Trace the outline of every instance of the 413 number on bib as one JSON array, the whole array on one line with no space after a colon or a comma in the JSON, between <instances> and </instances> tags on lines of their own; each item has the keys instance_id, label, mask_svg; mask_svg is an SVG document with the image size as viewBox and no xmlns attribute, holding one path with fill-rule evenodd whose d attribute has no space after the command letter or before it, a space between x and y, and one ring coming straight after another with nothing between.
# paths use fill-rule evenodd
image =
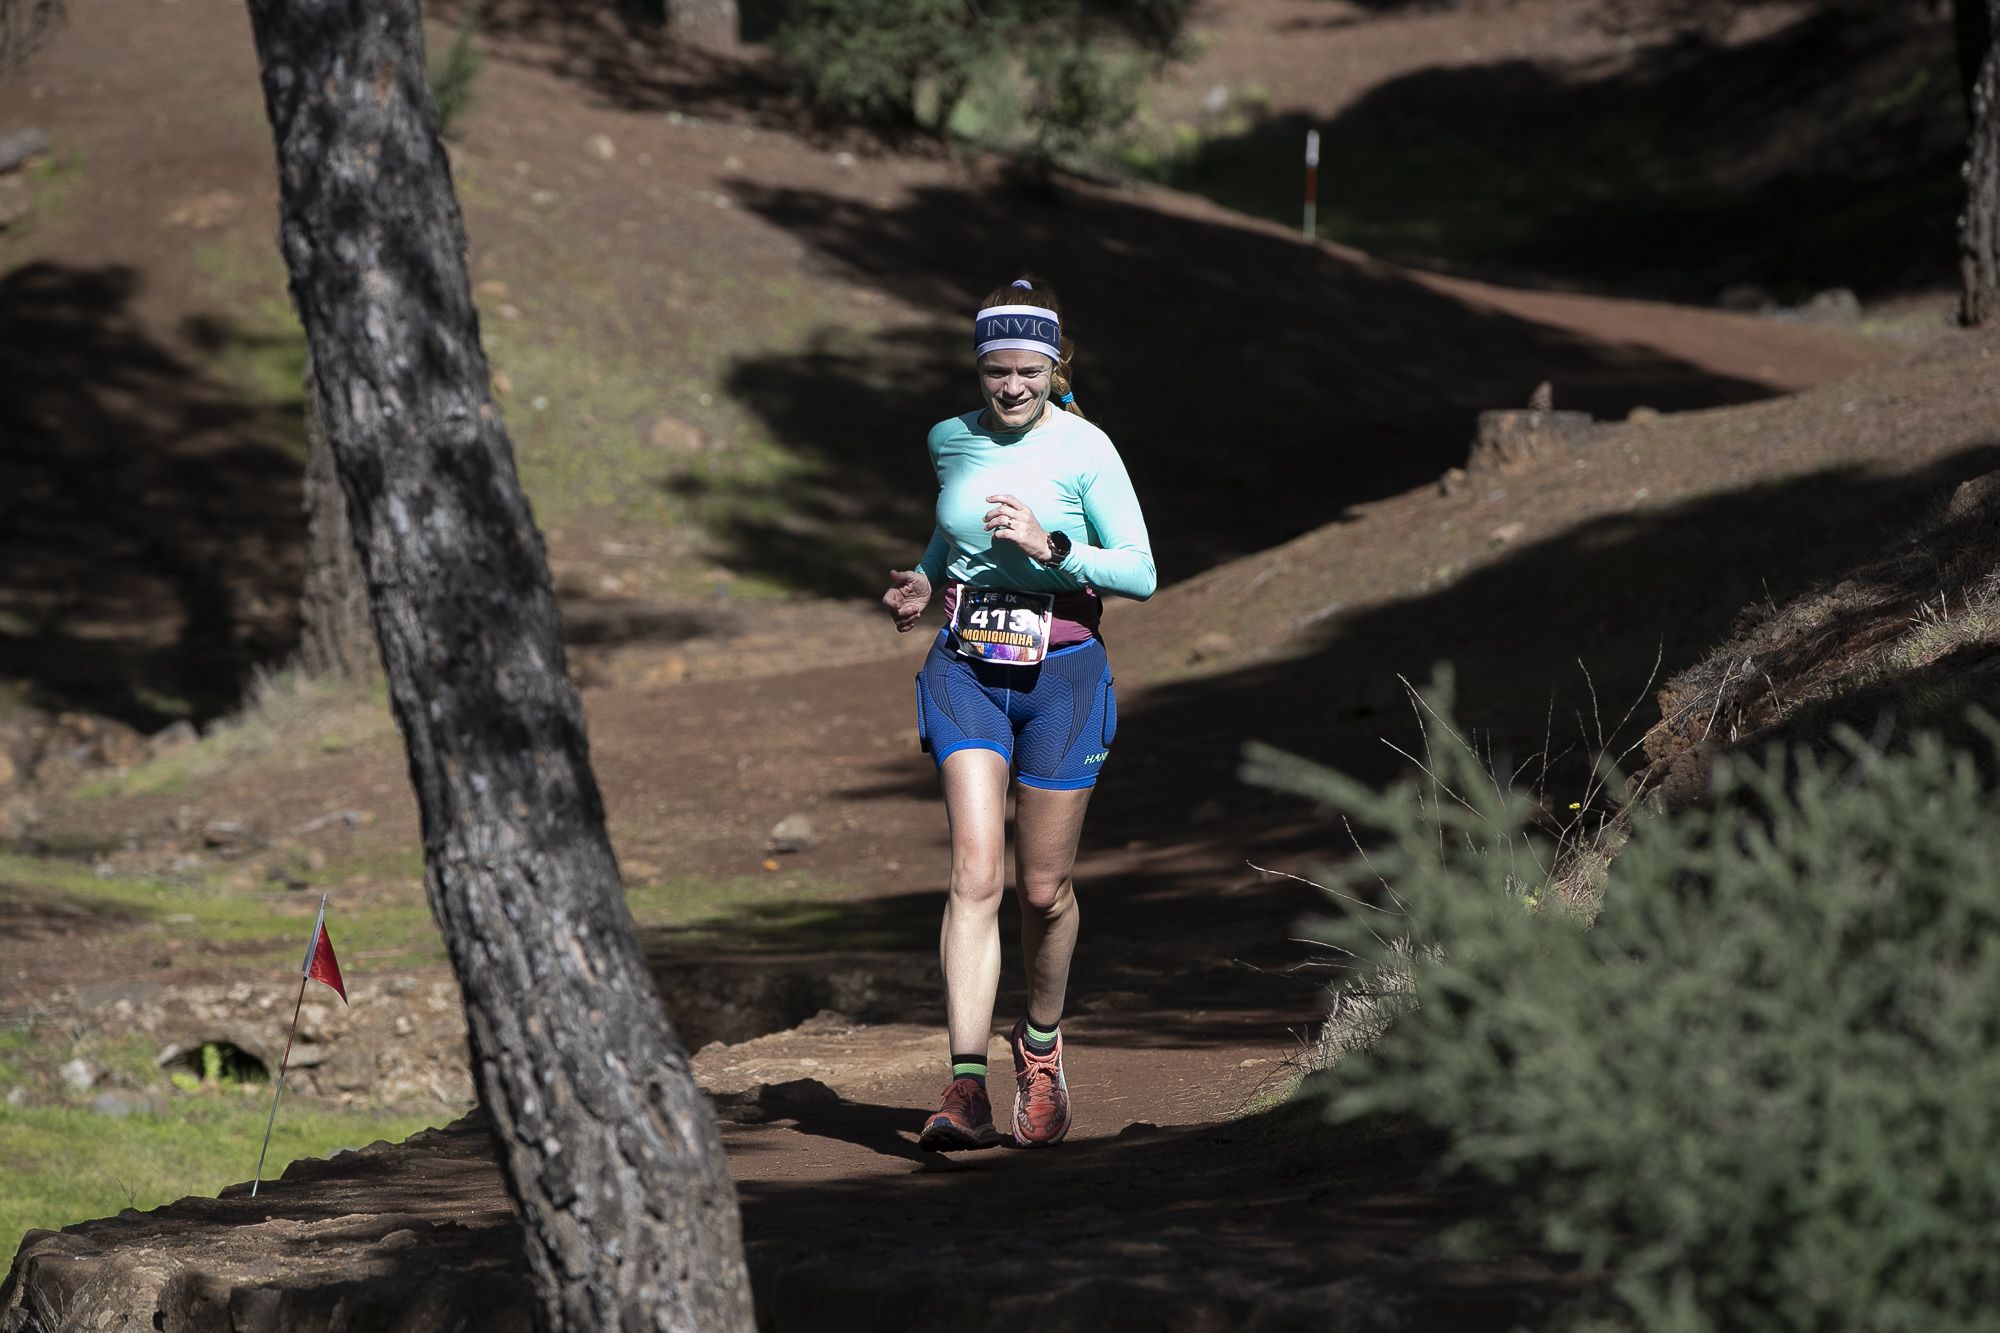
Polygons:
<instances>
[{"instance_id":1,"label":"413 number on bib","mask_svg":"<svg viewBox=\"0 0 2000 1333\"><path fill-rule=\"evenodd\" d=\"M1053 594L1005 590L962 588L953 614L952 629L959 655L970 659L1019 665L1037 664L1046 657L1053 619Z\"/></svg>"}]
</instances>

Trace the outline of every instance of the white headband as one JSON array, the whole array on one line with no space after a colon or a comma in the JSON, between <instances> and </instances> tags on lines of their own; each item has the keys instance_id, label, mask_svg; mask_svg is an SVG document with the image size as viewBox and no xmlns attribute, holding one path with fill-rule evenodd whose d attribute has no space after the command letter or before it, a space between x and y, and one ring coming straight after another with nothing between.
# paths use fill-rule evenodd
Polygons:
<instances>
[{"instance_id":1,"label":"white headband","mask_svg":"<svg viewBox=\"0 0 2000 1333\"><path fill-rule=\"evenodd\" d=\"M1020 350L1038 352L1057 362L1061 360L1061 338L1059 316L1051 309L1030 305L1002 305L982 309L976 314L974 340L976 357L998 350Z\"/></svg>"}]
</instances>

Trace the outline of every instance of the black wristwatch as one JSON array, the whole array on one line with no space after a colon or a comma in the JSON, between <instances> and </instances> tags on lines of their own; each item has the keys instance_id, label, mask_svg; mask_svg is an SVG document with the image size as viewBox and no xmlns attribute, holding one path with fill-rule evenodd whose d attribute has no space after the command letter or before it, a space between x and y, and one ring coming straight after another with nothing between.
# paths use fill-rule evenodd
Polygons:
<instances>
[{"instance_id":1,"label":"black wristwatch","mask_svg":"<svg viewBox=\"0 0 2000 1333\"><path fill-rule=\"evenodd\" d=\"M1059 531L1048 534L1051 548L1048 558L1037 561L1048 568L1054 569L1060 567L1070 554L1072 547L1071 539L1064 533Z\"/></svg>"}]
</instances>

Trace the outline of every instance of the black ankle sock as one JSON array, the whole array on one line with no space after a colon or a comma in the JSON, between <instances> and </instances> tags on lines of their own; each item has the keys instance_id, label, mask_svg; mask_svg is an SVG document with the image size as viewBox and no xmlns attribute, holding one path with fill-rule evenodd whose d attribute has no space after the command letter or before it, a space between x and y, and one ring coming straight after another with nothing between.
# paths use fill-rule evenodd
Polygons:
<instances>
[{"instance_id":1,"label":"black ankle sock","mask_svg":"<svg viewBox=\"0 0 2000 1333\"><path fill-rule=\"evenodd\" d=\"M1033 1018L1025 1018L1023 1026L1023 1043L1028 1050L1037 1055L1047 1055L1055 1049L1059 1032L1059 1020L1044 1027L1038 1024Z\"/></svg>"},{"instance_id":2,"label":"black ankle sock","mask_svg":"<svg viewBox=\"0 0 2000 1333\"><path fill-rule=\"evenodd\" d=\"M985 1054L952 1054L951 1061L953 1078L971 1077L980 1082L983 1086L986 1080L988 1064Z\"/></svg>"}]
</instances>

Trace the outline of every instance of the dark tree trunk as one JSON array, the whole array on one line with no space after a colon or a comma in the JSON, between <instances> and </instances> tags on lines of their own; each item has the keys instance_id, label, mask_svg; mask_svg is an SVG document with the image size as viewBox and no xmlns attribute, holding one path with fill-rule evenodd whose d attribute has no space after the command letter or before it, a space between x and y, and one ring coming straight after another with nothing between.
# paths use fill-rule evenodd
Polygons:
<instances>
[{"instance_id":1,"label":"dark tree trunk","mask_svg":"<svg viewBox=\"0 0 2000 1333\"><path fill-rule=\"evenodd\" d=\"M65 7L61 0L0 0L0 74L19 67L44 46L65 19Z\"/></svg>"},{"instance_id":2,"label":"dark tree trunk","mask_svg":"<svg viewBox=\"0 0 2000 1333\"><path fill-rule=\"evenodd\" d=\"M301 599L302 621L299 666L308 676L359 681L373 678L379 660L370 617L367 593L318 396L315 374L309 357L304 379L307 467L304 483L304 506L307 522L307 561Z\"/></svg>"},{"instance_id":3,"label":"dark tree trunk","mask_svg":"<svg viewBox=\"0 0 2000 1333\"><path fill-rule=\"evenodd\" d=\"M589 760L579 702L568 682L543 547L515 475L510 443L493 403L462 258L463 232L427 88L417 0L248 0L282 185L280 242L307 337L423 823L427 890L464 994L474 1072L524 1230L547 1327L557 1330L748 1330L753 1323L735 1199L714 1125L647 972L626 910Z\"/></svg>"},{"instance_id":4,"label":"dark tree trunk","mask_svg":"<svg viewBox=\"0 0 2000 1333\"><path fill-rule=\"evenodd\" d=\"M1988 11L1988 0L1952 0L1955 48L1963 98L1970 110L1975 87L1992 43L1992 18Z\"/></svg>"},{"instance_id":5,"label":"dark tree trunk","mask_svg":"<svg viewBox=\"0 0 2000 1333\"><path fill-rule=\"evenodd\" d=\"M1971 326L1985 325L2000 314L2000 51L1993 39L2000 31L2000 0L1959 0L1960 5L1980 4L1985 17L1986 48L1971 93L1971 129L1965 171L1967 194L1959 228L1962 278L1961 323Z\"/></svg>"}]
</instances>

